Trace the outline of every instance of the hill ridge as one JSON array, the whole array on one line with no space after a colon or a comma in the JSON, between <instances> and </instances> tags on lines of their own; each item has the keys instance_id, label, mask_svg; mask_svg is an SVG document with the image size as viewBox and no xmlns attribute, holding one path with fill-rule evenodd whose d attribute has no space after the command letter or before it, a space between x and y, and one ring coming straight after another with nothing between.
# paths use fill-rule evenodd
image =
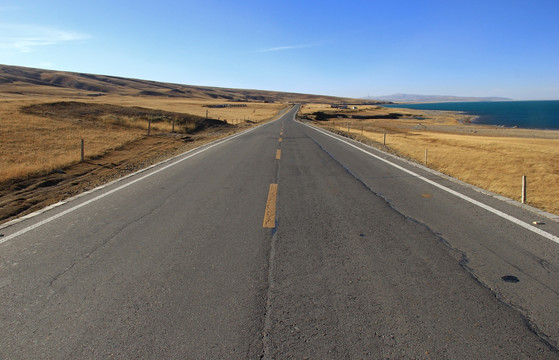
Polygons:
<instances>
[{"instance_id":1,"label":"hill ridge","mask_svg":"<svg viewBox=\"0 0 559 360\"><path fill-rule=\"evenodd\" d=\"M81 92L81 95L98 96L113 94L131 96L157 96L175 98L184 98L215 99L227 101L267 101L290 102L355 103L371 103L375 101L329 96L265 90L240 89L193 85L187 85L115 76L42 69L0 64L0 93L22 95L45 94L50 90L61 89L71 92Z\"/></svg>"}]
</instances>

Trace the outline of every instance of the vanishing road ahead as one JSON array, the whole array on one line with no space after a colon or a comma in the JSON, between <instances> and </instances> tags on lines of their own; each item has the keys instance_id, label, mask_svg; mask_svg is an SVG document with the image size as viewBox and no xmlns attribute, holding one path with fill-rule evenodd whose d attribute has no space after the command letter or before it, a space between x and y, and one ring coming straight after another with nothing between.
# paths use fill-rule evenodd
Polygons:
<instances>
[{"instance_id":1,"label":"vanishing road ahead","mask_svg":"<svg viewBox=\"0 0 559 360\"><path fill-rule=\"evenodd\" d=\"M294 120L295 108L276 121L188 153L31 217L0 228L0 359L69 359L130 358L153 359L521 359L559 359L559 223L363 145L359 145Z\"/></svg>"}]
</instances>

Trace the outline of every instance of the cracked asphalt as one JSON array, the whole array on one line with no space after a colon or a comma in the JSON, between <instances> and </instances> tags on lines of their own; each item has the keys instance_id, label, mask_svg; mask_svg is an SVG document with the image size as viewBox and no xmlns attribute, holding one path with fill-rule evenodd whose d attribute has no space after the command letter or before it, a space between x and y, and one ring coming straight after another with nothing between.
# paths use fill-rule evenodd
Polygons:
<instances>
[{"instance_id":1,"label":"cracked asphalt","mask_svg":"<svg viewBox=\"0 0 559 360\"><path fill-rule=\"evenodd\" d=\"M277 121L175 159L44 212L0 229L6 241L0 244L0 358L57 358L281 359L285 358L334 359L464 359L559 358L559 257L558 244L404 172L319 131L293 120L294 110ZM361 145L357 146L528 223L540 219L549 233L559 235L559 225L533 213ZM272 229L262 226L270 184L277 184L276 225ZM518 283L503 281L505 276L516 276Z\"/></svg>"}]
</instances>

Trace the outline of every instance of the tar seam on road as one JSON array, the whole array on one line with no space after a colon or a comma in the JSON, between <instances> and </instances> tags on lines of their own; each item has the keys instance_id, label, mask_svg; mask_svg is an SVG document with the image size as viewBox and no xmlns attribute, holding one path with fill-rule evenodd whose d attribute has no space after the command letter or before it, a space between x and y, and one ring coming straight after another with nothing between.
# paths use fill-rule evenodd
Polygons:
<instances>
[{"instance_id":1,"label":"tar seam on road","mask_svg":"<svg viewBox=\"0 0 559 360\"><path fill-rule=\"evenodd\" d=\"M518 225L552 241L559 244L559 237L535 227L523 221L485 204L435 182L401 166L369 152L345 140L339 138L323 130L314 127L307 124L301 123L303 125L352 147L364 153L398 169L438 188L462 199L486 210L502 218Z\"/></svg>"},{"instance_id":2,"label":"tar seam on road","mask_svg":"<svg viewBox=\"0 0 559 360\"><path fill-rule=\"evenodd\" d=\"M263 345L261 360L267 360L271 358L270 352L272 347L271 340L272 318L271 320L272 306L272 294L274 286L275 263L277 243L277 232L273 232L270 244L270 250L268 264L268 286L266 298L265 310L262 337L262 347Z\"/></svg>"},{"instance_id":3,"label":"tar seam on road","mask_svg":"<svg viewBox=\"0 0 559 360\"><path fill-rule=\"evenodd\" d=\"M193 153L177 160L159 169L153 171L145 175L95 197L41 221L27 227L12 234L6 236L0 239L0 244L4 243L50 222L90 204L105 197L143 180L167 169L180 163L216 146L220 145L233 139L246 134L261 127L258 126L245 131L231 136L206 146L201 149L200 148L192 150ZM147 169L143 169L132 175L145 171ZM265 126L273 122L270 122L260 126ZM100 189L107 185L99 187Z\"/></svg>"}]
</instances>

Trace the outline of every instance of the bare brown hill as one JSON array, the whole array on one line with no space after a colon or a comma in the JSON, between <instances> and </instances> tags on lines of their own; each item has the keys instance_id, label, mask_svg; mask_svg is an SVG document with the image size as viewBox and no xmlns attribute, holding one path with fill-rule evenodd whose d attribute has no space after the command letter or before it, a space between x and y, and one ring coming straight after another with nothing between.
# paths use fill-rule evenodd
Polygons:
<instances>
[{"instance_id":1,"label":"bare brown hill","mask_svg":"<svg viewBox=\"0 0 559 360\"><path fill-rule=\"evenodd\" d=\"M375 103L371 100L356 99L317 95L258 90L235 89L185 85L119 77L29 68L16 66L0 65L0 93L15 95L45 95L77 92L81 95L95 96L112 95L182 98L207 99L216 99L228 101L269 101L292 102L331 103Z\"/></svg>"}]
</instances>

